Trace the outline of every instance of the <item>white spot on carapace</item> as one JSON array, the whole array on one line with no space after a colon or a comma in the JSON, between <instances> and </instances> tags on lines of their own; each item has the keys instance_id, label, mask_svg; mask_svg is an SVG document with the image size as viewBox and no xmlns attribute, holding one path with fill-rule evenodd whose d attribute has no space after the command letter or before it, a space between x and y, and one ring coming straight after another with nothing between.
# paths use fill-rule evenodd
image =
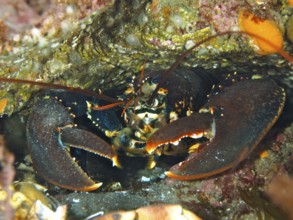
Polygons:
<instances>
[{"instance_id":1,"label":"white spot on carapace","mask_svg":"<svg viewBox=\"0 0 293 220\"><path fill-rule=\"evenodd\" d=\"M178 118L178 114L175 112L173 111L169 113L169 117L171 122L177 120Z\"/></svg>"},{"instance_id":2,"label":"white spot on carapace","mask_svg":"<svg viewBox=\"0 0 293 220\"><path fill-rule=\"evenodd\" d=\"M216 123L214 118L213 121L211 125L212 131L212 137L215 137L216 133Z\"/></svg>"}]
</instances>

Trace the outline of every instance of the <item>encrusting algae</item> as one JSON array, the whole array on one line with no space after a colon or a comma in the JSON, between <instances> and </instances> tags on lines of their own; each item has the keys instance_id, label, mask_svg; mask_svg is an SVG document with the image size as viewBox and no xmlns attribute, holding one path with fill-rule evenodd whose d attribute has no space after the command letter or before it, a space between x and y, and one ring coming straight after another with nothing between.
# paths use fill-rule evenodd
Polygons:
<instances>
[{"instance_id":1,"label":"encrusting algae","mask_svg":"<svg viewBox=\"0 0 293 220\"><path fill-rule=\"evenodd\" d=\"M221 78L232 72L257 73L260 77L269 75L281 82L290 96L291 92L285 85L292 86L292 64L286 61L280 54L287 58L281 50L292 54L292 19L293 15L292 0L268 1L206 0L200 1L180 0L163 0L141 1L133 0L99 1L90 1L62 0L53 2L44 19L34 27L20 34L10 33L7 23L0 21L0 30L5 30L0 35L0 78L13 78L58 84L104 92L109 89L119 89L125 85L127 77L141 72L142 66L146 69L166 69L175 61L178 56L198 43L212 36L216 36L197 47L180 63L181 67L195 67L215 72ZM147 177L132 178L127 187L122 184L120 189L111 193L113 197L107 200L109 193L107 187L96 193L71 193L72 199L65 193L57 199L64 198L64 203L68 204L69 212L83 212L83 218L97 210L112 211L106 208L122 208L126 203L128 209L135 209L141 206L158 203L179 203L192 208L195 213L202 212L200 216L221 218L250 216L257 217L256 210L266 211L258 207L247 208L247 204L236 192L239 188L250 189L253 184L263 187L270 179L261 172L254 172L253 162L248 161L243 169L238 170L235 174L229 173L218 178L189 183L178 183L162 182L165 177L152 175L149 182L144 182ZM28 103L35 91L43 88L35 86L7 82L0 83L0 115L9 116L20 110L20 117L24 122L28 113ZM260 162L267 162L279 152L277 150L261 155ZM285 160L275 162L274 167L280 167ZM136 197L141 198L142 204L132 198ZM92 203L91 197L100 198ZM39 203L33 202L34 206L39 207ZM64 208L62 218L66 218ZM274 15L278 15L280 19L275 19ZM286 33L282 30L286 24ZM133 189L126 188L133 184ZM169 200L174 197L176 201ZM135 203L131 208L131 202ZM129 202L124 202L129 198Z\"/></svg>"},{"instance_id":2,"label":"encrusting algae","mask_svg":"<svg viewBox=\"0 0 293 220\"><path fill-rule=\"evenodd\" d=\"M238 20L243 20L241 11L253 11L260 12L265 25L257 28L265 29L269 27L275 30L274 38L278 40L277 47L281 48L286 45L278 33L276 26L269 18L271 11L280 10L278 4L270 3L264 8L252 1L232 1L226 2L221 0L196 2L190 1L171 1L162 0L150 1L123 1L100 2L93 6L74 1L63 1L53 2L42 23L23 34L12 34L13 40L6 37L3 44L0 68L0 76L4 77L26 79L57 83L70 86L103 90L121 86L125 82L125 78L139 72L143 64L150 69L163 69L168 68L182 52L198 42L214 34L227 33L207 42L189 55L180 65L187 66L201 66L207 69L212 69L219 66L229 67L239 62L244 62L243 57L247 59L259 59L247 45L244 35L234 34L228 35L229 31L239 30ZM0 98L7 98L7 105L3 113L9 115L25 106L30 97L33 90L38 88L25 85L7 84L1 84ZM271 53L271 48L262 43L263 46L258 45L263 53ZM258 12L254 15L250 13L247 18L258 17ZM284 10L290 6L284 3ZM58 17L54 14L58 9ZM256 25L253 21L248 25ZM262 36L266 32L258 33ZM247 31L253 31L248 27ZM259 44L259 40L253 40Z\"/></svg>"}]
</instances>

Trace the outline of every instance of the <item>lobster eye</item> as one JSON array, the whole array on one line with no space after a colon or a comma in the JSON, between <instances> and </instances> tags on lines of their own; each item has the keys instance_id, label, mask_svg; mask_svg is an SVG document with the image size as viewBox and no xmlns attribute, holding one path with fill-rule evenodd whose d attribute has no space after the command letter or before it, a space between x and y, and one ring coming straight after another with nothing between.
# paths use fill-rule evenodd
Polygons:
<instances>
[{"instance_id":1,"label":"lobster eye","mask_svg":"<svg viewBox=\"0 0 293 220\"><path fill-rule=\"evenodd\" d=\"M127 82L125 83L133 83L133 78L129 76L130 77L126 77L125 81Z\"/></svg>"},{"instance_id":2,"label":"lobster eye","mask_svg":"<svg viewBox=\"0 0 293 220\"><path fill-rule=\"evenodd\" d=\"M152 76L151 83L152 84L158 84L160 81L160 77L158 76L154 76L153 78Z\"/></svg>"},{"instance_id":3,"label":"lobster eye","mask_svg":"<svg viewBox=\"0 0 293 220\"><path fill-rule=\"evenodd\" d=\"M119 147L120 145L121 149L126 149L130 147L131 145L131 140L132 140L130 136L127 134L123 134L123 135L118 137L120 142Z\"/></svg>"},{"instance_id":4,"label":"lobster eye","mask_svg":"<svg viewBox=\"0 0 293 220\"><path fill-rule=\"evenodd\" d=\"M127 135L123 135L119 137L120 140L123 145L128 145L129 141L130 141L130 137Z\"/></svg>"}]
</instances>

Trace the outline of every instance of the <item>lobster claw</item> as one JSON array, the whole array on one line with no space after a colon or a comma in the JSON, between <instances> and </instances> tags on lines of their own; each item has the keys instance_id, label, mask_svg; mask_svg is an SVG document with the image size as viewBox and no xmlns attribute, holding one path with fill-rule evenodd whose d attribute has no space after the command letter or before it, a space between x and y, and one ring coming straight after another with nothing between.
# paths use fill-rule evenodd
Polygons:
<instances>
[{"instance_id":1,"label":"lobster claw","mask_svg":"<svg viewBox=\"0 0 293 220\"><path fill-rule=\"evenodd\" d=\"M201 113L195 113L188 117L179 119L154 133L147 142L146 148L149 153L154 153L159 146L167 143L179 141L182 137L198 137L205 136L210 140L205 143L196 151L192 153L182 162L173 166L166 174L169 177L181 180L191 180L205 178L220 173L236 166L244 159L248 156L250 152L254 149L278 118L283 108L285 100L285 94L283 89L277 85L274 81L266 79L261 79L257 80L243 80L222 88L217 93L212 94L208 102L203 108L209 110Z\"/></svg>"},{"instance_id":2,"label":"lobster claw","mask_svg":"<svg viewBox=\"0 0 293 220\"><path fill-rule=\"evenodd\" d=\"M106 157L114 161L114 165L117 161L117 157L111 146L101 139L90 132L75 128L73 128L74 124L70 115L67 111L57 100L51 98L46 100L43 99L36 103L29 116L27 124L27 136L29 149L35 170L49 182L66 189L85 191L89 191L94 190L100 187L103 183L97 183L90 179L73 159L70 155L65 146L80 148Z\"/></svg>"},{"instance_id":3,"label":"lobster claw","mask_svg":"<svg viewBox=\"0 0 293 220\"><path fill-rule=\"evenodd\" d=\"M118 161L118 158L112 147L106 142L102 139L96 135L86 130L69 127L65 126L67 127L59 128L60 136L60 140L63 145L76 148L85 150L92 153L97 154L104 157L109 159L113 161L113 166L120 167L121 167Z\"/></svg>"}]
</instances>

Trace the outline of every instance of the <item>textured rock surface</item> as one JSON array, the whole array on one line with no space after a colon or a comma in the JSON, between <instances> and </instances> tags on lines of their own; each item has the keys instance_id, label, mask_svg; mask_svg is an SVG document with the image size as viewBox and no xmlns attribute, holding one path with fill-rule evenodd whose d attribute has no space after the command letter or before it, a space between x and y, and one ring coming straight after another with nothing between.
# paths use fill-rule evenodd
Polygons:
<instances>
[{"instance_id":1,"label":"textured rock surface","mask_svg":"<svg viewBox=\"0 0 293 220\"><path fill-rule=\"evenodd\" d=\"M24 5L21 9L15 9L10 1L3 1L11 16L0 18L0 76L56 83L95 90L105 90L124 85L126 77L141 71L143 65L148 69L163 69L169 67L183 51L212 34L239 29L237 22L238 12L244 9L252 11L260 17L273 19L283 32L290 31L287 24L289 17L292 21L293 8L285 0L271 1L231 1L227 4L221 0L192 1L186 0L176 1L161 0L145 1L74 1L44 1L44 7L30 5ZM68 204L70 219L79 219L100 211L108 212L119 209L135 209L141 206L159 203L179 203L204 218L217 219L250 219L272 217L283 220L284 213L272 203L266 193L268 187L274 176L278 174L293 176L292 155L293 128L292 124L293 94L293 66L279 55L260 56L256 55L249 39L245 36L235 34L221 36L203 44L191 53L180 65L187 67L197 67L206 69L222 76L235 71L239 72L271 77L285 88L287 96L285 110L278 123L269 133L252 155L236 169L223 175L200 181L182 182L166 179L163 173L170 165L168 160L163 160L158 167L151 171L140 170L134 162L129 162L132 167L122 170L112 169L110 163L92 164L91 175L95 178L104 180L104 186L100 191L89 193L68 192L50 187L50 193L54 195L63 203ZM23 117L29 112L25 109L21 113L13 118L5 117L0 120L1 131L7 135L8 145L16 155L18 180L35 180L35 176L31 174L31 167L19 168L27 165L22 157L25 153L24 123ZM0 98L6 98L8 102L4 113L10 115L26 106L32 94L40 88L27 85L8 83L0 83ZM34 9L33 17L26 17L26 23L18 23L19 12L23 15ZM284 49L292 54L292 42L288 41L284 32ZM44 181L36 178L38 182L47 185Z\"/></svg>"},{"instance_id":2,"label":"textured rock surface","mask_svg":"<svg viewBox=\"0 0 293 220\"><path fill-rule=\"evenodd\" d=\"M266 1L262 2L250 0L243 3L236 1L225 2L221 0L209 1L166 1L162 0L146 1L97 1L93 3L89 1L67 1L63 0L44 4L43 8L39 8L31 2L31 5L22 4L18 10L13 3L6 2L1 10L7 9L6 14L13 15L2 18L0 28L2 28L1 39L2 44L1 48L0 73L1 77L5 77L35 80L91 89L107 89L123 84L126 77L140 71L143 65L148 69L161 69L169 67L183 51L200 41L214 34L230 31L239 30L238 20L238 13L242 10L250 10L260 18L266 18L274 20L282 31L286 30L285 26L293 10L286 1ZM244 71L267 75L275 75L287 85L291 87L292 69L284 59L279 56L272 56L260 57L253 52L253 46L247 36L236 34L227 34L213 39L205 43L192 52L182 63L183 66L199 66L207 69L216 70L221 74ZM9 100L4 113L10 114L25 105L35 87L5 83L1 85L0 96ZM15 14L26 16L29 10L36 12L34 17L25 17L26 24L20 23ZM292 49L292 43L288 43L286 37L284 50ZM23 29L16 29L20 24Z\"/></svg>"}]
</instances>

